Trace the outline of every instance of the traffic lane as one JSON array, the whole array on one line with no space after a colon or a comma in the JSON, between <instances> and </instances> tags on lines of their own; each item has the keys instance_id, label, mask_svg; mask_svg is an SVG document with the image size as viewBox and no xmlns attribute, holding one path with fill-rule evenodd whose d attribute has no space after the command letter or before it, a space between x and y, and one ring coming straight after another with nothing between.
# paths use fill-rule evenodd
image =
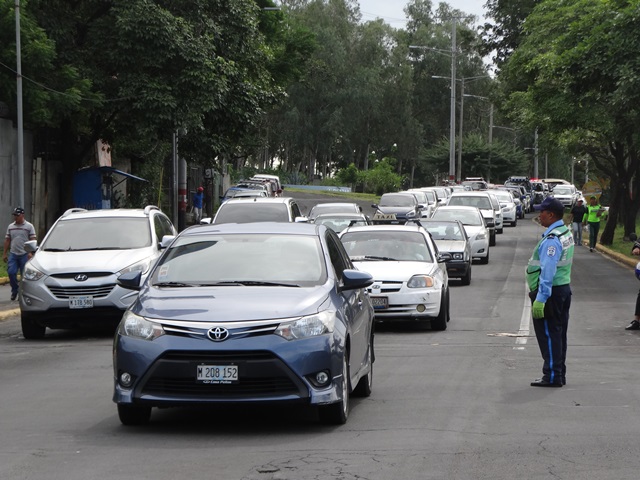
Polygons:
<instances>
[{"instance_id":1,"label":"traffic lane","mask_svg":"<svg viewBox=\"0 0 640 480\"><path fill-rule=\"evenodd\" d=\"M98 338L54 331L52 340L31 343L20 339L17 317L1 327L12 325L15 335L0 339L2 360L0 400L11 428L0 429L0 452L7 452L0 468L1 478L133 478L173 478L177 475L203 477L215 469L217 478L426 478L541 477L555 474L568 478L627 478L639 468L635 456L629 457L639 426L630 406L637 404L637 391L624 389L637 384L637 357L617 348L594 348L588 322L572 322L570 329L569 386L558 390L534 389L527 384L540 373L541 361L535 339L522 346L512 337L498 334L518 332L524 301L524 266L541 228L522 221L523 228L507 229L493 249L490 265L475 266L471 287L452 287L452 320L445 332L416 332L399 327L377 330L373 396L354 400L351 416L346 426L329 428L318 425L310 411L260 408L153 411L151 426L131 429L120 426L111 397L110 337ZM594 360L620 382L606 385L592 377ZM49 402L40 401L39 390L54 389ZM624 270L613 266L611 272L621 275ZM15 392L7 398L6 384ZM5 363L5 355L19 356ZM617 285L629 290L634 284ZM33 377L41 384L30 385ZM576 317L576 302L571 315Z\"/></svg>"},{"instance_id":2,"label":"traffic lane","mask_svg":"<svg viewBox=\"0 0 640 480\"><path fill-rule=\"evenodd\" d=\"M372 202L359 199L352 199L341 196L324 195L320 193L311 191L309 192L293 192L285 190L284 192L284 196L288 196L296 199L304 215L308 215L312 207L319 203L332 203L337 202L341 203L346 202L352 202L357 204L362 208L362 212L370 217L372 217L375 213L375 209L371 207Z\"/></svg>"}]
</instances>

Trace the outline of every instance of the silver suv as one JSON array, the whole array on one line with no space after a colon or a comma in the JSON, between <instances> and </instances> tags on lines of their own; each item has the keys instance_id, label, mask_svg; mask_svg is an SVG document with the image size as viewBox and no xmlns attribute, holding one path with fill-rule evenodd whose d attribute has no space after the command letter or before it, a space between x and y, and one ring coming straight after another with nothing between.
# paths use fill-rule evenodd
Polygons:
<instances>
[{"instance_id":1,"label":"silver suv","mask_svg":"<svg viewBox=\"0 0 640 480\"><path fill-rule=\"evenodd\" d=\"M144 278L153 263L161 253L161 243L164 235L177 235L176 230L167 216L154 206L148 206L143 209L123 209L87 210L76 208L68 210L55 222L39 246L35 240L26 243L25 248L36 254L26 265L20 291L20 303L22 331L26 339L43 338L46 328L71 328L83 323L89 325L117 325L124 311L135 299L137 292L122 288L115 283L120 274L140 270Z\"/></svg>"}]
</instances>

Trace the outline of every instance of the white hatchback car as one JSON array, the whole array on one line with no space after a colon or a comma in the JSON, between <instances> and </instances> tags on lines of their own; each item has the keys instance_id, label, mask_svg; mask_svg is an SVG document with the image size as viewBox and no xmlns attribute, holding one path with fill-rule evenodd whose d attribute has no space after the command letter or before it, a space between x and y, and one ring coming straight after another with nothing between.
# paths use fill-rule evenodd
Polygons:
<instances>
[{"instance_id":1,"label":"white hatchback car","mask_svg":"<svg viewBox=\"0 0 640 480\"><path fill-rule=\"evenodd\" d=\"M20 303L22 330L25 339L43 338L46 328L70 328L82 324L94 326L107 325L117 325L125 311L136 298L137 292L116 285L117 278L124 273L141 271L144 279L161 252L161 244L164 236L178 234L167 216L157 206L148 206L143 209L116 209L88 210L77 208L69 209L55 222L38 247L37 240L26 242L25 249L36 253L26 266L20 289Z\"/></svg>"},{"instance_id":2,"label":"white hatchback car","mask_svg":"<svg viewBox=\"0 0 640 480\"><path fill-rule=\"evenodd\" d=\"M368 289L377 321L394 321L403 320L418 321L421 325L436 330L446 330L449 319L449 298L448 275L445 261L451 258L451 254L440 254L430 235L422 226L409 224L405 225L377 225L347 228L339 235L348 255L358 269L373 275L374 283Z\"/></svg>"},{"instance_id":3,"label":"white hatchback car","mask_svg":"<svg viewBox=\"0 0 640 480\"><path fill-rule=\"evenodd\" d=\"M493 189L488 192L493 195L498 199L502 212L502 217L505 224L507 223L511 226L517 226L517 209L514 197L510 191L504 190Z\"/></svg>"},{"instance_id":4,"label":"white hatchback car","mask_svg":"<svg viewBox=\"0 0 640 480\"><path fill-rule=\"evenodd\" d=\"M487 264L489 261L489 233L486 227L484 219L478 208L466 206L444 206L438 208L432 217L433 220L459 220L463 225L471 243L471 253L473 258L479 258L481 264Z\"/></svg>"}]
</instances>

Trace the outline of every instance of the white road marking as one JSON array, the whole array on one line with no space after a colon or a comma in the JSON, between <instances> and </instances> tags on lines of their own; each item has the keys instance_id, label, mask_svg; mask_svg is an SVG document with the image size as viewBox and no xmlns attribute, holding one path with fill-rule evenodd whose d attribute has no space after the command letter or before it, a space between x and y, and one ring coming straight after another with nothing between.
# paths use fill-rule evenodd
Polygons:
<instances>
[{"instance_id":1,"label":"white road marking","mask_svg":"<svg viewBox=\"0 0 640 480\"><path fill-rule=\"evenodd\" d=\"M524 350L530 333L531 309L531 302L528 295L528 292L525 285L525 294L523 307L518 334L518 338L516 340L516 346L513 348L516 350Z\"/></svg>"}]
</instances>

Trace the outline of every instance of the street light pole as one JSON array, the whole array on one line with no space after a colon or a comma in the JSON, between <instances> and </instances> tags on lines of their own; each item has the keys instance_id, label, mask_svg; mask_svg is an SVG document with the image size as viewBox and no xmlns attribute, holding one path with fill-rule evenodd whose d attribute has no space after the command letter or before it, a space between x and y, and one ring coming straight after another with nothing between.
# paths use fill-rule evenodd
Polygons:
<instances>
[{"instance_id":1,"label":"street light pole","mask_svg":"<svg viewBox=\"0 0 640 480\"><path fill-rule=\"evenodd\" d=\"M463 140L463 126L464 98L465 94L464 93L465 79L464 76L461 80L461 90L460 113L459 131L458 148L458 153L457 174L456 179L457 183L461 183L462 152Z\"/></svg>"},{"instance_id":2,"label":"street light pole","mask_svg":"<svg viewBox=\"0 0 640 480\"><path fill-rule=\"evenodd\" d=\"M451 57L451 91L450 114L450 143L449 166L449 180L455 180L456 176L455 153L455 127L456 93L456 74L457 54L456 56L457 46L456 40L457 24L456 17L452 17L452 34Z\"/></svg>"},{"instance_id":3,"label":"street light pole","mask_svg":"<svg viewBox=\"0 0 640 480\"><path fill-rule=\"evenodd\" d=\"M24 203L25 199L24 192L24 151L23 128L23 112L21 58L21 43L20 20L20 0L15 0L15 17L16 39L16 77L17 83L16 87L17 105L17 153L18 183L18 204L23 208L27 207Z\"/></svg>"}]
</instances>

